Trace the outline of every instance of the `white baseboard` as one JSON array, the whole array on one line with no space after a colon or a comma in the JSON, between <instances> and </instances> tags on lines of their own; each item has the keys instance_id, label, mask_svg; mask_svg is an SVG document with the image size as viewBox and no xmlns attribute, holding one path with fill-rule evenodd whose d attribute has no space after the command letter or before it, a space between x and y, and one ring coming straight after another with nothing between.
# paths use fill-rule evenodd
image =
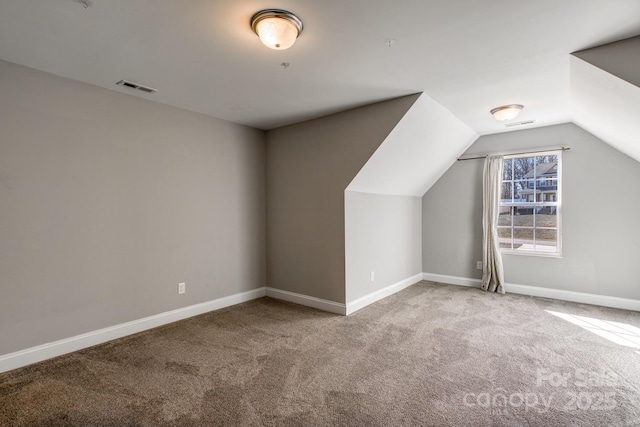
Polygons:
<instances>
[{"instance_id":1,"label":"white baseboard","mask_svg":"<svg viewBox=\"0 0 640 427\"><path fill-rule=\"evenodd\" d=\"M640 311L640 300L601 295L538 287L524 285L510 284L507 283L504 290L511 293L541 297L550 298L574 302L636 311Z\"/></svg>"},{"instance_id":2,"label":"white baseboard","mask_svg":"<svg viewBox=\"0 0 640 427\"><path fill-rule=\"evenodd\" d=\"M262 297L266 296L266 287L260 288L170 311L98 330L4 355L0 355L0 372L4 372L99 344L167 324Z\"/></svg>"},{"instance_id":3,"label":"white baseboard","mask_svg":"<svg viewBox=\"0 0 640 427\"><path fill-rule=\"evenodd\" d=\"M273 298L298 304L341 315L346 315L346 308L345 304L335 302L305 295L268 287L266 289L266 295Z\"/></svg>"},{"instance_id":4,"label":"white baseboard","mask_svg":"<svg viewBox=\"0 0 640 427\"><path fill-rule=\"evenodd\" d=\"M557 289L505 283L505 292L510 293L554 299L601 306L636 311L640 311L640 300L593 294L562 290ZM429 273L422 273L423 280L462 286L477 287L481 287L481 280Z\"/></svg>"},{"instance_id":5,"label":"white baseboard","mask_svg":"<svg viewBox=\"0 0 640 427\"><path fill-rule=\"evenodd\" d=\"M481 288L481 279L475 279L467 278L452 276L429 273L422 273L422 280L455 285L462 286L470 287L474 287Z\"/></svg>"},{"instance_id":6,"label":"white baseboard","mask_svg":"<svg viewBox=\"0 0 640 427\"><path fill-rule=\"evenodd\" d=\"M402 290L424 279L422 273L403 280L355 300L346 304L346 314L348 315L367 306Z\"/></svg>"}]
</instances>

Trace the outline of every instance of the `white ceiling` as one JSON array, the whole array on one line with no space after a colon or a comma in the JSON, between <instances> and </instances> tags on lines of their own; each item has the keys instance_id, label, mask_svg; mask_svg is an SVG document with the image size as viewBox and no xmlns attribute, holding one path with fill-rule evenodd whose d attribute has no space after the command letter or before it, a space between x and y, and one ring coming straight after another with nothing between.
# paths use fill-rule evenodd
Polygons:
<instances>
[{"instance_id":1,"label":"white ceiling","mask_svg":"<svg viewBox=\"0 0 640 427\"><path fill-rule=\"evenodd\" d=\"M536 119L536 126L571 121L569 53L640 34L640 0L403 0L394 2L379 0L280 0L276 3L259 0L93 0L93 6L86 9L75 0L0 0L0 58L113 90L132 93L114 84L124 78L159 89L153 96L134 91L135 95L265 130L365 104L417 92L425 92L480 135L506 130L487 113L493 107L512 102L526 105L519 120ZM299 15L306 27L297 43L288 51L273 51L263 46L249 28L249 18L258 10L270 7L287 9ZM391 48L386 46L385 39L396 39ZM279 66L283 61L291 64L287 70Z\"/></svg>"}]
</instances>

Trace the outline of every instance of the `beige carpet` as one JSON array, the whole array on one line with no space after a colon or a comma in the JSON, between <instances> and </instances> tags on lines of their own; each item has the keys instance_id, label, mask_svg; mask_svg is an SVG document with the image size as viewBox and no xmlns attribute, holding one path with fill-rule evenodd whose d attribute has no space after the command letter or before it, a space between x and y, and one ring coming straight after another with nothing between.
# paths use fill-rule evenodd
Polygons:
<instances>
[{"instance_id":1,"label":"beige carpet","mask_svg":"<svg viewBox=\"0 0 640 427\"><path fill-rule=\"evenodd\" d=\"M513 295L488 294L479 290L422 282L345 318L288 303L264 298L194 318L0 375L0 426L42 426L83 425L100 426L215 425L395 426L418 425L487 426L491 425L592 426L640 425L640 349L630 346L640 330L640 313Z\"/></svg>"}]
</instances>

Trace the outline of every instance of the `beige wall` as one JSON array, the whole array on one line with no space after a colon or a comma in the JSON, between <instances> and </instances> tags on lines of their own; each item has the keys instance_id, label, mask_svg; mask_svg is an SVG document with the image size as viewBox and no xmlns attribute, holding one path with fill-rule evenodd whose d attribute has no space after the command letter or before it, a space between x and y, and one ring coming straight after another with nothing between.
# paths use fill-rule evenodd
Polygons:
<instances>
[{"instance_id":1,"label":"beige wall","mask_svg":"<svg viewBox=\"0 0 640 427\"><path fill-rule=\"evenodd\" d=\"M345 303L345 264L344 191L354 177L419 96L412 95L394 100L371 105L267 132L267 285L275 288L341 303Z\"/></svg>"},{"instance_id":2,"label":"beige wall","mask_svg":"<svg viewBox=\"0 0 640 427\"><path fill-rule=\"evenodd\" d=\"M0 355L143 317L265 286L265 161L264 132L103 89L0 61ZM177 282L187 282L187 294L177 296Z\"/></svg>"},{"instance_id":3,"label":"beige wall","mask_svg":"<svg viewBox=\"0 0 640 427\"><path fill-rule=\"evenodd\" d=\"M637 196L636 186L640 181L640 163L614 149L572 123L529 130L483 136L466 152L464 156L484 155L491 153L507 153L564 146L572 149L563 154L562 259L520 255L504 255L505 280L509 283L633 299L640 299L640 264L637 257L640 252L640 200ZM423 197L423 268L425 272L469 278L481 278L481 272L475 269L475 262L482 259L482 160L456 162Z\"/></svg>"}]
</instances>

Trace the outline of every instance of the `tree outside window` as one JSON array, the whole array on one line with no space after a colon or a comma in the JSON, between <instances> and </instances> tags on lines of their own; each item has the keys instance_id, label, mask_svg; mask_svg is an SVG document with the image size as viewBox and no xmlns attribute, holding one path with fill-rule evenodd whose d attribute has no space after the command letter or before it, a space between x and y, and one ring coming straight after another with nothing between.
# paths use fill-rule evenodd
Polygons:
<instances>
[{"instance_id":1,"label":"tree outside window","mask_svg":"<svg viewBox=\"0 0 640 427\"><path fill-rule=\"evenodd\" d=\"M561 235L560 231L561 217L561 151L551 151L534 155L505 156L498 227L501 249L506 253L512 253L557 256L561 255Z\"/></svg>"}]
</instances>

